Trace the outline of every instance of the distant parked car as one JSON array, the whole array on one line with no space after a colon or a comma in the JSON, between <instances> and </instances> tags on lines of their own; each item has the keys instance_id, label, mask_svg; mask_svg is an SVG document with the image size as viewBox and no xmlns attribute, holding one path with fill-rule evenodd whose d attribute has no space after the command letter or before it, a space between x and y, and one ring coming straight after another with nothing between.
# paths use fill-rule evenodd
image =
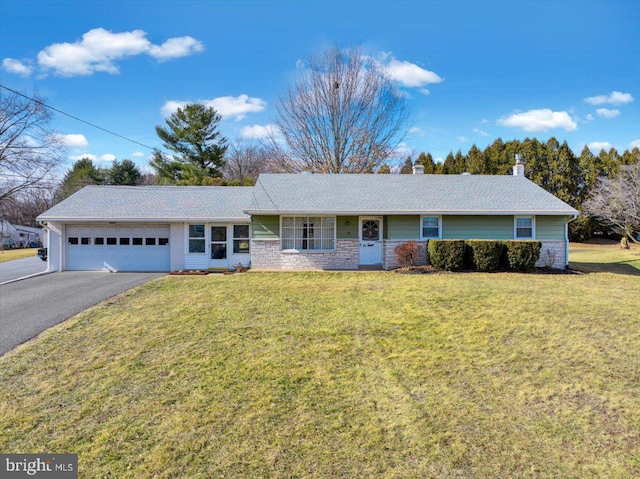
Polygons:
<instances>
[{"instance_id":1,"label":"distant parked car","mask_svg":"<svg viewBox=\"0 0 640 479\"><path fill-rule=\"evenodd\" d=\"M42 248L38 249L38 255L42 261L47 261L47 248Z\"/></svg>"}]
</instances>

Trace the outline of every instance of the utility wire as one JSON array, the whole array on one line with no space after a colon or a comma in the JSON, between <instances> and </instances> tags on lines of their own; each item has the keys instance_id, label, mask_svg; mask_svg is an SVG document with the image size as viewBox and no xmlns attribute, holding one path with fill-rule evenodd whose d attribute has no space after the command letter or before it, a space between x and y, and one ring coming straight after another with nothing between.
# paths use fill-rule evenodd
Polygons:
<instances>
[{"instance_id":1,"label":"utility wire","mask_svg":"<svg viewBox=\"0 0 640 479\"><path fill-rule=\"evenodd\" d=\"M156 148L147 145L114 132L77 117L49 105L35 98L30 97L20 92L10 88L0 83L0 87L45 107L54 111L98 129L115 136L125 140L136 144L154 151Z\"/></svg>"}]
</instances>

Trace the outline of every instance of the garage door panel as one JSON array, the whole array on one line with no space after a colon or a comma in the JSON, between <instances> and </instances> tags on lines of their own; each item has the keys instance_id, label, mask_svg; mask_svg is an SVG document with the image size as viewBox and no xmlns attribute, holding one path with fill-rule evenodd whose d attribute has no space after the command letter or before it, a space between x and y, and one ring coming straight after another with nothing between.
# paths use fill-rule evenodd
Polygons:
<instances>
[{"instance_id":1,"label":"garage door panel","mask_svg":"<svg viewBox=\"0 0 640 479\"><path fill-rule=\"evenodd\" d=\"M161 238L169 238L169 227L165 225L147 225L143 226L119 225L100 226L84 225L75 225L66 227L66 270L105 270L128 271L168 271L170 267L170 250L168 244L161 246Z\"/></svg>"}]
</instances>

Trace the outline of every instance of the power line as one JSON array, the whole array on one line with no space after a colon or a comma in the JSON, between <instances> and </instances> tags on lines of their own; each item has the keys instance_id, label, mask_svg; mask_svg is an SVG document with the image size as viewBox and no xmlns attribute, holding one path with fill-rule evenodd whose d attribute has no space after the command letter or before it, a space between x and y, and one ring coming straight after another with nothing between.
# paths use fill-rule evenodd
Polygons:
<instances>
[{"instance_id":1,"label":"power line","mask_svg":"<svg viewBox=\"0 0 640 479\"><path fill-rule=\"evenodd\" d=\"M30 97L18 91L12 89L0 83L0 87L45 107L59 113L88 125L95 128L120 138L125 140L136 144L154 151L156 148L147 145L114 132L77 117L49 105L35 98Z\"/></svg>"}]
</instances>

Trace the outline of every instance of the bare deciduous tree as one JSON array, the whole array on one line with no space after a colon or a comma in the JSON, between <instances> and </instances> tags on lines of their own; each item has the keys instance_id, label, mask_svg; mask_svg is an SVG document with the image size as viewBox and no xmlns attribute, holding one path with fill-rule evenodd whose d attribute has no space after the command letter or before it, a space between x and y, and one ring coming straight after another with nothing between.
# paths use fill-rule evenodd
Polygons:
<instances>
[{"instance_id":1,"label":"bare deciduous tree","mask_svg":"<svg viewBox=\"0 0 640 479\"><path fill-rule=\"evenodd\" d=\"M28 99L16 93L10 93L0 90L0 205L15 195L37 189L43 188L47 189L51 188L53 170L61 163L64 151L63 139L49 127L50 113L39 98Z\"/></svg>"},{"instance_id":2,"label":"bare deciduous tree","mask_svg":"<svg viewBox=\"0 0 640 479\"><path fill-rule=\"evenodd\" d=\"M603 177L599 178L589 197L583 206L586 214L597 218L606 226L611 227L613 231L626 237L637 243L640 242L636 236L640 230L640 162L630 166L621 166L618 174L614 178Z\"/></svg>"},{"instance_id":3,"label":"bare deciduous tree","mask_svg":"<svg viewBox=\"0 0 640 479\"><path fill-rule=\"evenodd\" d=\"M371 172L393 154L405 133L408 117L407 103L397 88L396 82L373 59L363 56L358 50L343 50L335 47L322 54L311 56L306 67L299 70L286 95L276 102L278 116L276 122L282 142L273 141L275 154L270 158L280 164L278 169L292 171L309 171L321 173L356 173Z\"/></svg>"},{"instance_id":4,"label":"bare deciduous tree","mask_svg":"<svg viewBox=\"0 0 640 479\"><path fill-rule=\"evenodd\" d=\"M226 163L224 167L224 175L226 179L238 181L240 184L244 184L247 180L256 180L260 173L268 171L267 153L263 146L249 142L239 142L241 143L232 144L227 152L226 159Z\"/></svg>"},{"instance_id":5,"label":"bare deciduous tree","mask_svg":"<svg viewBox=\"0 0 640 479\"><path fill-rule=\"evenodd\" d=\"M14 225L37 227L38 224L36 220L37 216L53 206L53 189L39 188L15 194L3 201L0 212L0 216L7 220Z\"/></svg>"}]
</instances>

